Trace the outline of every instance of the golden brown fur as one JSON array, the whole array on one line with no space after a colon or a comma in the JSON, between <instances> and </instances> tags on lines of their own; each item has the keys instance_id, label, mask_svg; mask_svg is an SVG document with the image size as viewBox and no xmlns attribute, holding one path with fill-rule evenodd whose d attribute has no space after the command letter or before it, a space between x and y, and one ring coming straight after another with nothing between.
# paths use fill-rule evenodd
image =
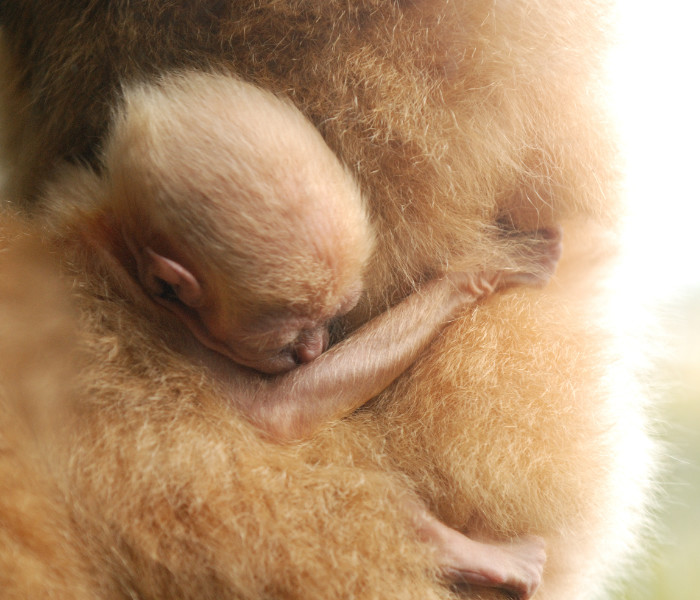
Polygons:
<instances>
[{"instance_id":1,"label":"golden brown fur","mask_svg":"<svg viewBox=\"0 0 700 600\"><path fill-rule=\"evenodd\" d=\"M303 446L281 447L263 440L256 429L223 400L226 394L204 369L168 347L182 332L168 327L169 317L157 310L133 309L147 304L121 279L108 253L100 250L83 218L74 220L68 205L87 206L101 193L99 178L78 169L50 189L50 198L69 216L54 215L44 231L48 246L63 259L65 273L74 283L74 298L80 312L80 347L84 355L76 387L82 390L75 427L65 443L70 449L70 463L62 466L67 472L70 513L75 525L74 532L99 577L104 597L256 598L277 595L290 598L365 597L441 598L443 590L435 576L431 550L419 540L403 501L411 494L400 476L377 471L374 458L363 469L344 462L311 463L303 459ZM370 514L379 524L374 533L367 532L366 519ZM372 567L387 559L394 563L377 570ZM352 442L360 444L364 436L358 431ZM311 528L299 527L310 518Z\"/></svg>"},{"instance_id":2,"label":"golden brown fur","mask_svg":"<svg viewBox=\"0 0 700 600\"><path fill-rule=\"evenodd\" d=\"M55 449L54 435L68 415L70 407L75 335L74 316L68 307L66 289L59 284L55 265L29 236L26 224L9 214L4 214L0 230L0 441L0 596L5 600L90 598L88 568L78 553L78 541L71 531L69 512L61 492L61 478L52 470L51 451Z\"/></svg>"},{"instance_id":3,"label":"golden brown fur","mask_svg":"<svg viewBox=\"0 0 700 600\"><path fill-rule=\"evenodd\" d=\"M371 269L368 301L355 312L352 326L406 294L418 282L458 259L481 269L512 267L511 243L501 228L531 229L563 222L566 247L557 282L544 291L518 289L496 296L458 320L419 364L369 406L297 447L271 448L220 403L205 376L158 343L163 331L119 297L120 284L105 285L101 261L59 230L82 316L83 344L94 358L80 376L85 405L71 466L79 536L91 542L108 597L273 597L452 598L455 594L438 581L429 551L419 543L399 506L402 495L414 493L444 522L469 534L506 537L534 533L547 538L549 558L538 599L593 598L624 555L645 482L645 453L643 434L628 427L640 414L621 414L608 385L607 340L598 325L603 296L595 285L608 248L608 225L617 213L615 155L599 105L597 76L607 2L421 2L277 0L205 3L87 2L49 3L36 12L29 1L2 5L3 40L7 48L5 104L19 108L6 126L14 159L9 188L24 206L36 206L36 190L63 158L93 160L122 82L181 67L226 68L274 92L285 93L315 123L332 149L353 171L368 199L372 221L381 235ZM90 193L89 179L65 193L54 189L42 198L59 206L63 197ZM500 598L502 592L472 590L466 598Z\"/></svg>"}]
</instances>

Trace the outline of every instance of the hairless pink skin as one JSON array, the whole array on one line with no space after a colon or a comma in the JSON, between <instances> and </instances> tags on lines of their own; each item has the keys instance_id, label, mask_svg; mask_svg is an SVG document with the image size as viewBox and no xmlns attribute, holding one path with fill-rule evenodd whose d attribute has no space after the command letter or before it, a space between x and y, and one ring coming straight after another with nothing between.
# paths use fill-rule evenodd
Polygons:
<instances>
[{"instance_id":1,"label":"hairless pink skin","mask_svg":"<svg viewBox=\"0 0 700 600\"><path fill-rule=\"evenodd\" d=\"M503 589L513 594L520 600L529 600L541 583L546 558L545 543L542 538L535 536L526 536L504 541L477 541L447 526L438 520L421 505L411 503L410 509L414 518L419 535L436 549L439 564L444 575L453 582Z\"/></svg>"}]
</instances>

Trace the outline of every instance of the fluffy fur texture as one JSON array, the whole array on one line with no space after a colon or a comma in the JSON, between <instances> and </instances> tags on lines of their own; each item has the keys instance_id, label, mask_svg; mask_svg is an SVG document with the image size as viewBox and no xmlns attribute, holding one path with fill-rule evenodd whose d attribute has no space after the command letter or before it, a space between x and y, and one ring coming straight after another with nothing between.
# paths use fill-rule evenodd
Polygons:
<instances>
[{"instance_id":1,"label":"fluffy fur texture","mask_svg":"<svg viewBox=\"0 0 700 600\"><path fill-rule=\"evenodd\" d=\"M69 309L67 290L59 284L56 267L36 241L29 238L27 224L11 214L3 214L0 230L0 578L0 596L7 600L65 598L88 599L90 586L87 567L77 550L78 539L71 530L69 511L61 492L61 474L53 470L50 458L57 430L68 415L72 394L75 325L73 312Z\"/></svg>"},{"instance_id":2,"label":"fluffy fur texture","mask_svg":"<svg viewBox=\"0 0 700 600\"><path fill-rule=\"evenodd\" d=\"M199 268L208 285L225 288L237 308L259 309L263 304L324 307L338 302L340 290L359 281L373 246L363 200L358 187L310 123L289 103L232 77L190 71L157 80L159 84L132 86L124 95L124 106L114 119L102 162L111 181L110 198L117 218L144 246L166 241ZM280 227L279 221L284 216L289 224Z\"/></svg>"},{"instance_id":3,"label":"fluffy fur texture","mask_svg":"<svg viewBox=\"0 0 700 600\"><path fill-rule=\"evenodd\" d=\"M5 129L12 154L9 193L25 207L37 207L36 190L63 159L99 162L99 143L122 83L181 67L228 69L261 86L286 95L315 123L327 142L360 182L379 238L368 281L369 297L349 318L349 328L404 296L418 281L459 260L466 270L510 268L529 258L513 251L513 232L563 223L566 248L556 281L543 291L519 289L496 295L454 323L423 360L371 404L302 444L282 448L266 444L225 406L204 374L166 349L158 323L135 311L99 258L87 250L78 233L54 229L53 243L69 274L81 316L81 343L90 357L78 377L81 408L66 469L75 534L89 554L103 597L289 598L500 598L498 590L452 590L438 581L430 551L420 543L400 506L405 495L416 494L442 521L473 536L504 537L533 533L546 537L549 557L539 599L593 598L630 550L644 496L648 461L640 404L615 397L609 386L608 340L598 324L604 297L596 285L610 252L609 227L617 212L615 154L599 104L597 74L608 2L547 2L330 0L182 3L84 1L51 3L36 10L35 3L20 0L0 7L5 49ZM42 199L55 205L92 194L93 175L63 191L55 185Z\"/></svg>"}]
</instances>

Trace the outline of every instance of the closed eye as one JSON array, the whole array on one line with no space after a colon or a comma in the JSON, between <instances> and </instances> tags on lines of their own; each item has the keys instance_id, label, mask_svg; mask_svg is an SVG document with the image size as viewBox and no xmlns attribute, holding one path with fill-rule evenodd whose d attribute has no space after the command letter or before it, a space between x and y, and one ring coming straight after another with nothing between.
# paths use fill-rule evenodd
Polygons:
<instances>
[{"instance_id":1,"label":"closed eye","mask_svg":"<svg viewBox=\"0 0 700 600\"><path fill-rule=\"evenodd\" d=\"M157 280L161 287L161 291L158 297L164 300L171 302L179 302L179 299L173 287L168 283L161 279Z\"/></svg>"}]
</instances>

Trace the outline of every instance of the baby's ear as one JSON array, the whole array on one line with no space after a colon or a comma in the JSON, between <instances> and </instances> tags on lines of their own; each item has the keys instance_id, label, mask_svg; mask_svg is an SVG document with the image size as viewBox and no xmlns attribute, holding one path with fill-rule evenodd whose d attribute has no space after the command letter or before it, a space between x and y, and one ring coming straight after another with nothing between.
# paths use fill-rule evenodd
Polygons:
<instances>
[{"instance_id":1,"label":"baby's ear","mask_svg":"<svg viewBox=\"0 0 700 600\"><path fill-rule=\"evenodd\" d=\"M163 292L163 282L169 285L182 303L192 308L200 306L203 300L202 288L196 277L188 270L178 262L158 254L150 248L145 248L144 264L139 266L139 273L143 286L151 293L160 296Z\"/></svg>"}]
</instances>

